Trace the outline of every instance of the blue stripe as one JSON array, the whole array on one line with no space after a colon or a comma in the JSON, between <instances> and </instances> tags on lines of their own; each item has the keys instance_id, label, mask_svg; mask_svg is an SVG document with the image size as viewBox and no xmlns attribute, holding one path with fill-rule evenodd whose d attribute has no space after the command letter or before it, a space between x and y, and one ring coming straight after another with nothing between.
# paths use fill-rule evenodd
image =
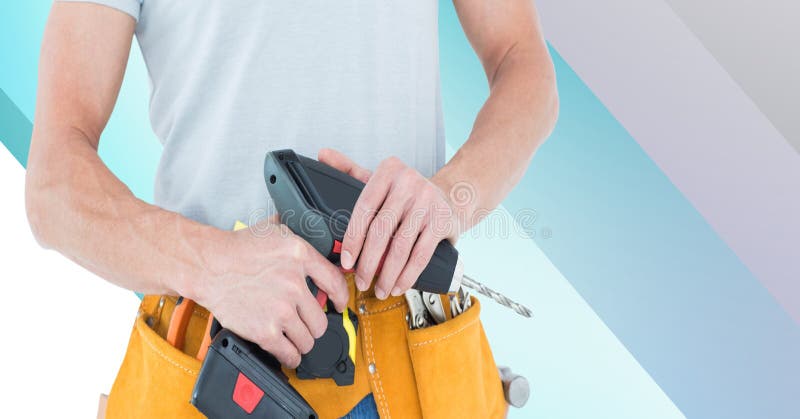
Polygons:
<instances>
[{"instance_id":1,"label":"blue stripe","mask_svg":"<svg viewBox=\"0 0 800 419\"><path fill-rule=\"evenodd\" d=\"M0 140L8 149L21 165L25 167L27 163L30 141L32 130L32 124L22 113L1 88L0 91Z\"/></svg>"}]
</instances>

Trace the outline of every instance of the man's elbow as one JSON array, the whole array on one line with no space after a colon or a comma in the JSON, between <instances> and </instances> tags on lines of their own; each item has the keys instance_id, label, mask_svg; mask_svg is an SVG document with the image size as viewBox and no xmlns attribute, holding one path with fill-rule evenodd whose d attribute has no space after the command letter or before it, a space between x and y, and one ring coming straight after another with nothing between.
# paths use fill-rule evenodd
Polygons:
<instances>
[{"instance_id":1,"label":"man's elbow","mask_svg":"<svg viewBox=\"0 0 800 419\"><path fill-rule=\"evenodd\" d=\"M542 118L541 122L544 134L542 140L546 140L552 133L558 121L560 102L557 86L556 75L551 62L550 67L543 77L541 92L544 102L541 110Z\"/></svg>"},{"instance_id":2,"label":"man's elbow","mask_svg":"<svg viewBox=\"0 0 800 419\"><path fill-rule=\"evenodd\" d=\"M48 191L46 186L42 181L38 179L36 173L32 173L29 170L26 175L25 198L26 214L31 231L38 244L44 248L48 249L53 247L53 235L48 220L51 216L46 204Z\"/></svg>"}]
</instances>

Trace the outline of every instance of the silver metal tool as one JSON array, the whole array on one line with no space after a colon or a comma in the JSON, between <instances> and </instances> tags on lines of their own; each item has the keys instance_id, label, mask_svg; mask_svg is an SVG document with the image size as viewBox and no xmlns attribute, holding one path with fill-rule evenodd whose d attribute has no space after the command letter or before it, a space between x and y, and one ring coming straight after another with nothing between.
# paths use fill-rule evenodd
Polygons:
<instances>
[{"instance_id":1,"label":"silver metal tool","mask_svg":"<svg viewBox=\"0 0 800 419\"><path fill-rule=\"evenodd\" d=\"M465 311L471 307L472 301L469 291L462 287L458 290L457 295L461 303L462 312Z\"/></svg>"},{"instance_id":2,"label":"silver metal tool","mask_svg":"<svg viewBox=\"0 0 800 419\"><path fill-rule=\"evenodd\" d=\"M411 289L405 292L405 298L408 304L409 310L407 318L409 329L413 330L423 328L435 324L430 313L426 307L423 299L422 292L414 289Z\"/></svg>"},{"instance_id":3,"label":"silver metal tool","mask_svg":"<svg viewBox=\"0 0 800 419\"><path fill-rule=\"evenodd\" d=\"M468 309L471 305L471 298L468 291L462 287L461 287L454 293L449 294L451 318L454 318L461 314Z\"/></svg>"},{"instance_id":4,"label":"silver metal tool","mask_svg":"<svg viewBox=\"0 0 800 419\"><path fill-rule=\"evenodd\" d=\"M422 292L422 296L424 305L436 324L440 324L446 321L447 319L441 299L441 296L438 294L426 292Z\"/></svg>"},{"instance_id":5,"label":"silver metal tool","mask_svg":"<svg viewBox=\"0 0 800 419\"><path fill-rule=\"evenodd\" d=\"M451 317L452 318L454 318L461 314L463 311L457 296L456 294L449 294Z\"/></svg>"},{"instance_id":6,"label":"silver metal tool","mask_svg":"<svg viewBox=\"0 0 800 419\"><path fill-rule=\"evenodd\" d=\"M498 367L504 391L504 396L509 405L519 408L523 407L528 401L530 394L530 389L529 384L526 378L520 375L514 374L510 368L506 367Z\"/></svg>"},{"instance_id":7,"label":"silver metal tool","mask_svg":"<svg viewBox=\"0 0 800 419\"><path fill-rule=\"evenodd\" d=\"M487 296L502 305L512 309L522 316L530 318L532 315L532 311L526 307L513 301L507 297L487 287L481 283L473 279L466 275L462 275L461 285L472 289L483 295Z\"/></svg>"}]
</instances>

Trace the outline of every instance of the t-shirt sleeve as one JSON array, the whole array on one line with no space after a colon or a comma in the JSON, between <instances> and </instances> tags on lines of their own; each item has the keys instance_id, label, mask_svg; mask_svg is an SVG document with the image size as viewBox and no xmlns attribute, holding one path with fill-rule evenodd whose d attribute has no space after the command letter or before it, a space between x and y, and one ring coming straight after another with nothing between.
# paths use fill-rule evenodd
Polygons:
<instances>
[{"instance_id":1,"label":"t-shirt sleeve","mask_svg":"<svg viewBox=\"0 0 800 419\"><path fill-rule=\"evenodd\" d=\"M140 11L143 0L56 0L63 2L72 2L93 3L108 6L128 14L138 21Z\"/></svg>"}]
</instances>

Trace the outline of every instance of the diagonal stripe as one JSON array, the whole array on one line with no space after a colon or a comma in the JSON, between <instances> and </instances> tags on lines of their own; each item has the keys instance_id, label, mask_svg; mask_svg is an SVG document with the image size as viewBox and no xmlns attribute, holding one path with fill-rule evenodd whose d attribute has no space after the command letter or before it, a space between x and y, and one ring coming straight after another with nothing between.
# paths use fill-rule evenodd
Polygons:
<instances>
[{"instance_id":1,"label":"diagonal stripe","mask_svg":"<svg viewBox=\"0 0 800 419\"><path fill-rule=\"evenodd\" d=\"M32 124L23 114L5 93L1 88L0 90L0 140L24 168L27 163L29 146L32 130Z\"/></svg>"},{"instance_id":2,"label":"diagonal stripe","mask_svg":"<svg viewBox=\"0 0 800 419\"><path fill-rule=\"evenodd\" d=\"M698 38L713 56L736 81L796 150L800 153L800 125L797 118L797 112L800 106L800 56L797 52L797 41L800 37L800 8L795 0L773 0L768 3L743 0L664 0ZM747 30L742 30L742 22L747 22Z\"/></svg>"}]
</instances>

